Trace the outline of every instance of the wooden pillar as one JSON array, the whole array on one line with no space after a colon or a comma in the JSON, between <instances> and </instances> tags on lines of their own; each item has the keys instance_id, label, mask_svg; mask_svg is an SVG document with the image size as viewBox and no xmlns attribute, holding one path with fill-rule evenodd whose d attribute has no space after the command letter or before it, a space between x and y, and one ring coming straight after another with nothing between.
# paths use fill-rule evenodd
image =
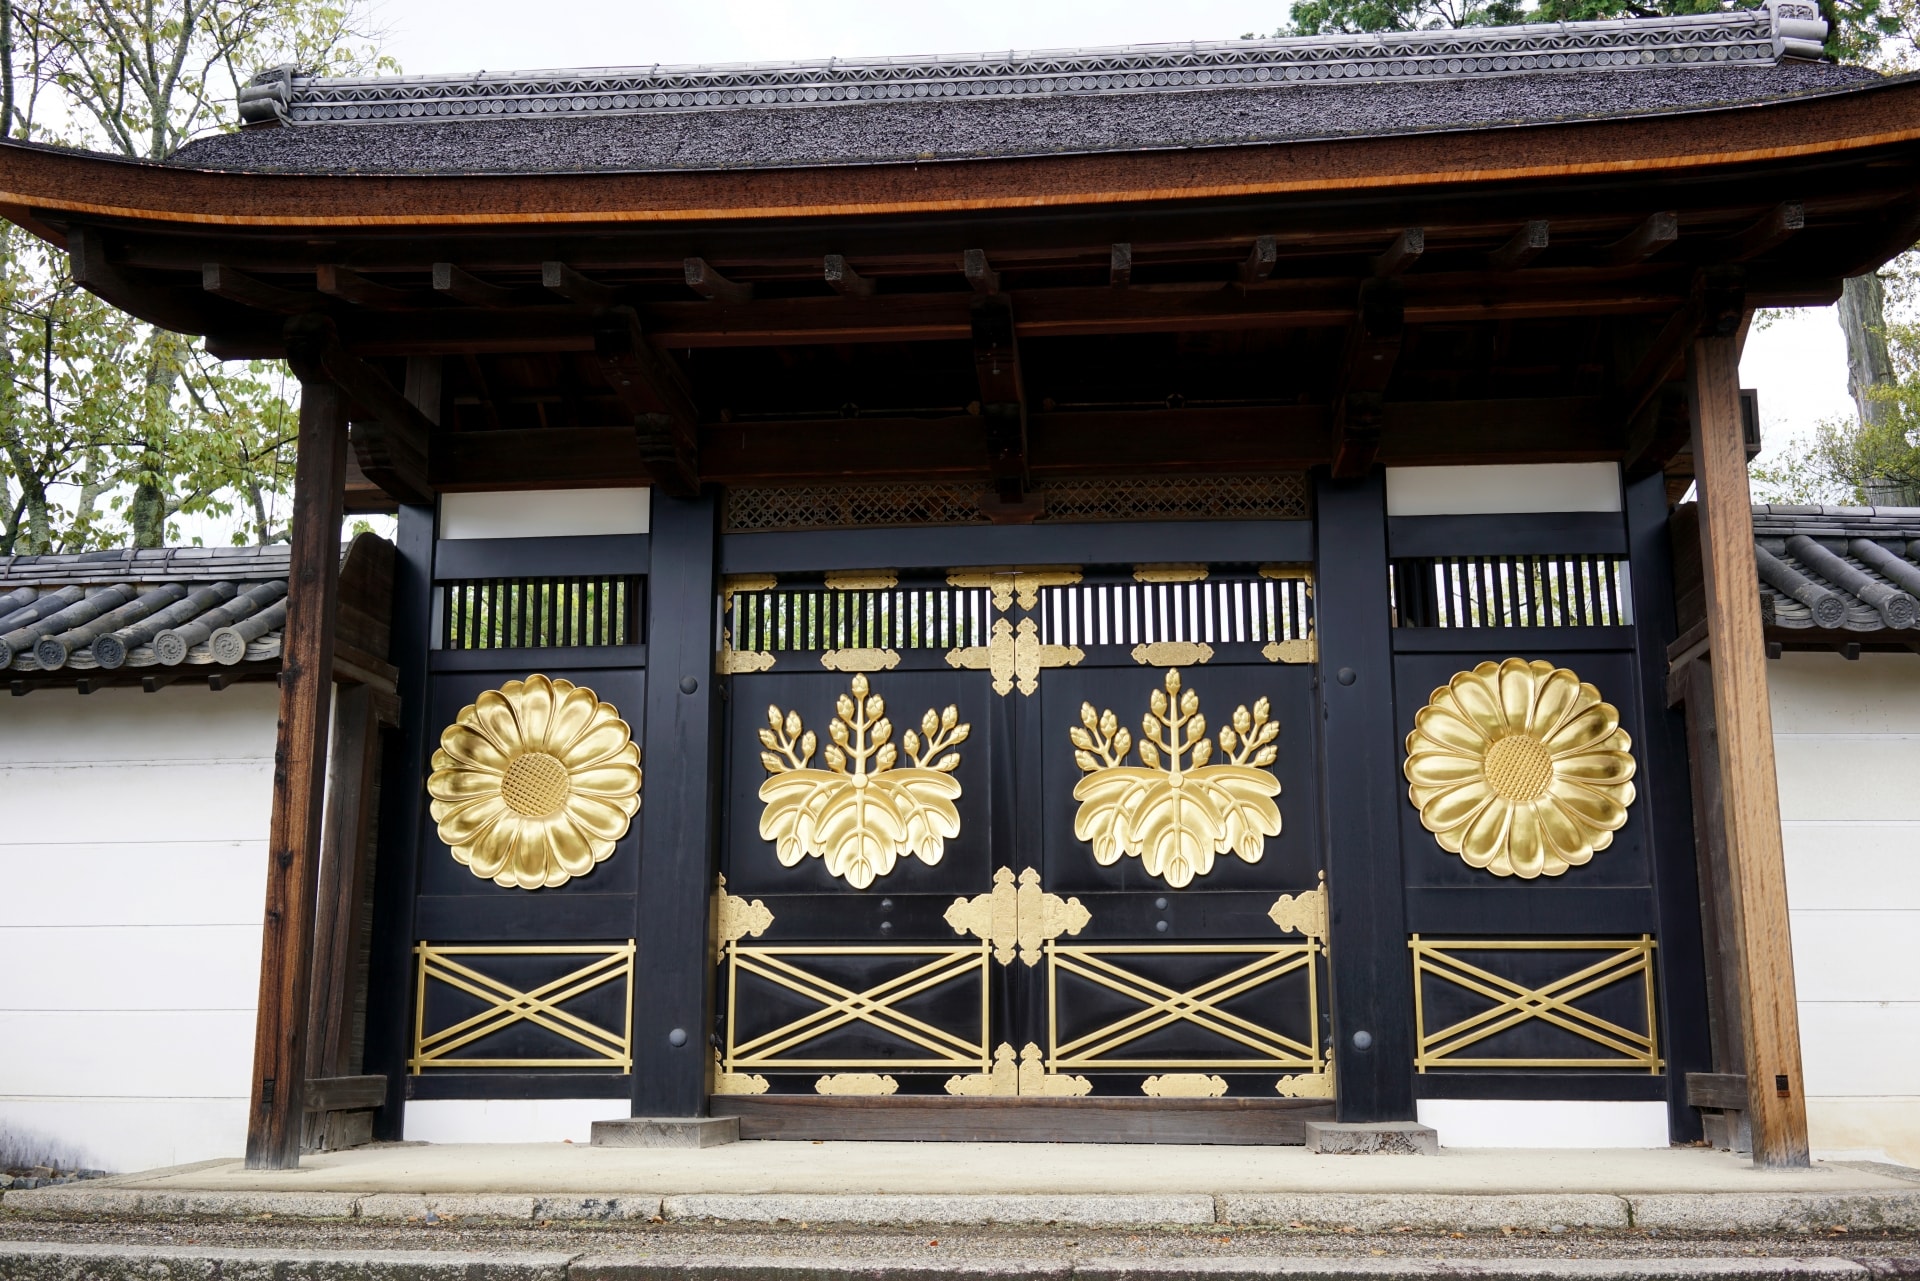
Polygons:
<instances>
[{"instance_id":1,"label":"wooden pillar","mask_svg":"<svg viewBox=\"0 0 1920 1281\"><path fill-rule=\"evenodd\" d=\"M342 684L336 692L313 952L307 1061L309 1078L347 1075L357 1068L351 1057L354 981L361 932L371 813L376 787L378 729L374 690L363 684Z\"/></svg>"},{"instance_id":2,"label":"wooden pillar","mask_svg":"<svg viewBox=\"0 0 1920 1281\"><path fill-rule=\"evenodd\" d=\"M1809 1156L1773 738L1739 394L1737 338L1704 336L1693 345L1691 375L1693 438L1705 599L1728 856L1728 891L1739 931L1740 1001L1755 1165L1775 1167L1808 1165Z\"/></svg>"},{"instance_id":3,"label":"wooden pillar","mask_svg":"<svg viewBox=\"0 0 1920 1281\"><path fill-rule=\"evenodd\" d=\"M1330 929L1328 958L1339 1120L1359 1122L1413 1120L1413 1004L1399 830L1406 793L1399 765L1399 737L1394 708L1384 474L1377 468L1361 480L1320 479L1317 487L1315 628L1319 643L1320 749L1324 777Z\"/></svg>"},{"instance_id":4,"label":"wooden pillar","mask_svg":"<svg viewBox=\"0 0 1920 1281\"><path fill-rule=\"evenodd\" d=\"M246 1158L249 1169L283 1169L297 1166L301 1139L309 988L332 683L332 636L339 567L346 437L345 406L339 390L328 382L303 379L283 650L252 1089Z\"/></svg>"},{"instance_id":5,"label":"wooden pillar","mask_svg":"<svg viewBox=\"0 0 1920 1281\"><path fill-rule=\"evenodd\" d=\"M713 1019L713 972L707 938L710 897L715 887L718 711L714 677L717 551L717 503L712 499L675 499L653 491L650 543L648 658L642 764L645 780L641 813L642 842L636 937L638 949L633 1032L633 1116L693 1118L707 1113L707 1075Z\"/></svg>"}]
</instances>

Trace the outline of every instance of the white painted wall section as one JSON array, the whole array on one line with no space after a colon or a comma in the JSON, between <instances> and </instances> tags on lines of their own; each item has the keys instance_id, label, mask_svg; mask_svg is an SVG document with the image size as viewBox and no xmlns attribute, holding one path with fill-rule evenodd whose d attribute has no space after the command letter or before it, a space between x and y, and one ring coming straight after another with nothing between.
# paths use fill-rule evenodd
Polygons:
<instances>
[{"instance_id":1,"label":"white painted wall section","mask_svg":"<svg viewBox=\"0 0 1920 1281\"><path fill-rule=\"evenodd\" d=\"M1427 1099L1417 1101L1417 1120L1433 1128L1443 1148L1554 1148L1577 1149L1622 1148L1665 1148L1670 1145L1666 1104L1654 1101L1465 1100Z\"/></svg>"},{"instance_id":2,"label":"white painted wall section","mask_svg":"<svg viewBox=\"0 0 1920 1281\"><path fill-rule=\"evenodd\" d=\"M593 489L443 494L440 501L439 536L445 539L511 538L644 534L650 529L650 490L646 488Z\"/></svg>"},{"instance_id":3,"label":"white painted wall section","mask_svg":"<svg viewBox=\"0 0 1920 1281\"><path fill-rule=\"evenodd\" d=\"M151 693L112 687L87 697L50 689L9 701L0 728L0 956L7 957L7 981L0 985L0 1129L53 1145L92 1166L124 1171L240 1154L244 1150L278 692L271 683L245 683L220 692L182 684Z\"/></svg>"},{"instance_id":4,"label":"white painted wall section","mask_svg":"<svg viewBox=\"0 0 1920 1281\"><path fill-rule=\"evenodd\" d=\"M1616 512L1621 510L1621 482L1617 463L1590 463L1471 466L1393 467L1385 469L1387 509L1389 516L1413 516L1569 512Z\"/></svg>"},{"instance_id":5,"label":"white painted wall section","mask_svg":"<svg viewBox=\"0 0 1920 1281\"><path fill-rule=\"evenodd\" d=\"M1768 664L1811 1144L1817 1154L1920 1163L1920 918L1920 655L1868 653L1851 663L1837 654L1791 652Z\"/></svg>"},{"instance_id":6,"label":"white painted wall section","mask_svg":"<svg viewBox=\"0 0 1920 1281\"><path fill-rule=\"evenodd\" d=\"M630 1110L624 1100L610 1099L504 1100L411 1100L405 1110L404 1139L437 1143L523 1143L571 1141L580 1145L590 1141L593 1121L627 1118Z\"/></svg>"}]
</instances>

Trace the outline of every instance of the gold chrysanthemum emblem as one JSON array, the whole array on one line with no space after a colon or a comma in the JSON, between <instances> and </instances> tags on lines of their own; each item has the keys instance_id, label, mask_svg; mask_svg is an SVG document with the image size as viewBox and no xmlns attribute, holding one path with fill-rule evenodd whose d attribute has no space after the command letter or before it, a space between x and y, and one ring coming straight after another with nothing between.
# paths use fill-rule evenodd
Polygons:
<instances>
[{"instance_id":1,"label":"gold chrysanthemum emblem","mask_svg":"<svg viewBox=\"0 0 1920 1281\"><path fill-rule=\"evenodd\" d=\"M945 840L959 835L960 819L954 803L963 789L952 773L960 764L960 753L946 750L966 741L970 725L958 722L956 706L925 713L918 733L909 729L902 738L911 765L901 765L882 697L871 693L866 675L855 675L848 695L839 696L824 755L827 770L809 766L818 742L814 733L805 730L799 714L769 706L767 727L760 731L763 765L770 774L757 793L766 804L759 827L762 838L774 841L778 861L789 868L807 856L822 857L829 873L862 890L892 871L901 855L912 854L931 867L941 861Z\"/></svg>"},{"instance_id":2,"label":"gold chrysanthemum emblem","mask_svg":"<svg viewBox=\"0 0 1920 1281\"><path fill-rule=\"evenodd\" d=\"M484 693L446 728L431 760L430 811L456 860L502 886L532 889L557 886L586 873L609 856L639 807L642 772L630 729L612 705L600 701L591 689L537 674Z\"/></svg>"},{"instance_id":3,"label":"gold chrysanthemum emblem","mask_svg":"<svg viewBox=\"0 0 1920 1281\"><path fill-rule=\"evenodd\" d=\"M1498 876L1555 876L1591 860L1624 824L1635 795L1630 737L1619 726L1619 712L1571 670L1511 657L1502 663L1484 662L1434 691L1407 739L1409 794L1424 824L1443 848Z\"/></svg>"},{"instance_id":4,"label":"gold chrysanthemum emblem","mask_svg":"<svg viewBox=\"0 0 1920 1281\"><path fill-rule=\"evenodd\" d=\"M1179 670L1168 670L1161 690L1152 691L1139 745L1140 768L1124 764L1133 740L1110 709L1097 715L1091 704L1082 704L1082 725L1071 730L1076 762L1085 773L1072 794L1081 804L1075 820L1075 837L1091 843L1095 861L1106 867L1125 855L1141 857L1143 869L1178 889L1211 872L1217 854L1231 852L1250 864L1262 858L1265 838L1281 833L1281 815L1272 798L1282 791L1278 779L1265 768L1276 760L1279 725L1271 720L1268 699L1236 708L1230 725L1219 732L1219 748L1225 763L1209 764L1213 751L1196 691L1182 690Z\"/></svg>"}]
</instances>

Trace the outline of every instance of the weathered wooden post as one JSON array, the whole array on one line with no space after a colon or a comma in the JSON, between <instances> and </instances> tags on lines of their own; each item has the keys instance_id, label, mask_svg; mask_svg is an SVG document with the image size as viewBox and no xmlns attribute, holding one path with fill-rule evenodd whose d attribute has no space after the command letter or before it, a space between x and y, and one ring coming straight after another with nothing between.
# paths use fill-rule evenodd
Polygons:
<instances>
[{"instance_id":1,"label":"weathered wooden post","mask_svg":"<svg viewBox=\"0 0 1920 1281\"><path fill-rule=\"evenodd\" d=\"M249 1169L285 1169L297 1166L301 1143L308 1011L332 682L332 649L346 445L346 407L341 391L321 373L317 347L332 336L318 327L289 327L289 357L302 383L288 590L288 613L284 636L259 990L246 1160Z\"/></svg>"},{"instance_id":2,"label":"weathered wooden post","mask_svg":"<svg viewBox=\"0 0 1920 1281\"><path fill-rule=\"evenodd\" d=\"M1738 342L1733 336L1698 338L1691 353L1692 447L1699 493L1699 522L1725 830L1728 846L1726 893L1731 897L1736 937L1722 940L1729 964L1739 969L1735 982L1745 1050L1754 1163L1770 1167L1807 1166L1809 1154L1777 783L1762 623L1755 591L1756 569L1738 379Z\"/></svg>"}]
</instances>

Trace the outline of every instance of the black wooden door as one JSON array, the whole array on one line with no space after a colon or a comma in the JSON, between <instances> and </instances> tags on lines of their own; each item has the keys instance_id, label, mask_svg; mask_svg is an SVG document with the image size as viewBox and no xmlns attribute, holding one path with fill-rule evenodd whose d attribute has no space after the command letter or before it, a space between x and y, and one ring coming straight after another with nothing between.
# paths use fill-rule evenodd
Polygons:
<instances>
[{"instance_id":1,"label":"black wooden door","mask_svg":"<svg viewBox=\"0 0 1920 1281\"><path fill-rule=\"evenodd\" d=\"M1320 883L1310 577L1298 566L1155 566L959 569L917 578L888 573L730 582L723 605L730 693L724 884L715 900L721 995L716 1032L715 1093L1076 1097L1330 1097L1324 1014L1325 895Z\"/></svg>"}]
</instances>

